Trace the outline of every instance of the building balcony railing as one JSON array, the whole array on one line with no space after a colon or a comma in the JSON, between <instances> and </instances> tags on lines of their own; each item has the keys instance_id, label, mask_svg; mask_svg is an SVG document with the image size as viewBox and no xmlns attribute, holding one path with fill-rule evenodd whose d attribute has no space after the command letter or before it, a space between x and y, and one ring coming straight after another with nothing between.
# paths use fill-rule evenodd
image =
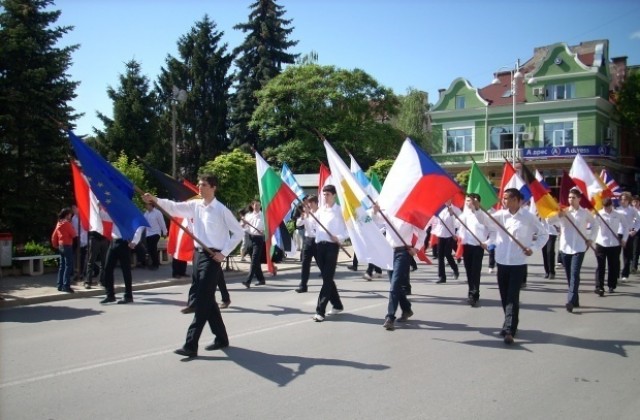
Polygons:
<instances>
[{"instance_id":1,"label":"building balcony railing","mask_svg":"<svg viewBox=\"0 0 640 420\"><path fill-rule=\"evenodd\" d=\"M522 155L522 150L518 149L514 150L510 148L510 149L489 150L484 152L484 158L485 162L504 162L506 159L511 162L514 160L514 151L515 153L515 160L520 159Z\"/></svg>"}]
</instances>

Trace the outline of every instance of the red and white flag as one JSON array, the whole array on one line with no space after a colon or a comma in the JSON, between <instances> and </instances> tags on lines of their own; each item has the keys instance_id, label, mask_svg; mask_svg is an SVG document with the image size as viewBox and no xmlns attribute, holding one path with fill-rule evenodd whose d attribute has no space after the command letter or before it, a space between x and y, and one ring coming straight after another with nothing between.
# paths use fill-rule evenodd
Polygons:
<instances>
[{"instance_id":1,"label":"red and white flag","mask_svg":"<svg viewBox=\"0 0 640 420\"><path fill-rule=\"evenodd\" d=\"M113 224L106 211L102 210L96 197L91 190L88 182L81 169L75 161L71 161L75 197L82 226L86 231L95 231L108 238L111 239L111 235Z\"/></svg>"}]
</instances>

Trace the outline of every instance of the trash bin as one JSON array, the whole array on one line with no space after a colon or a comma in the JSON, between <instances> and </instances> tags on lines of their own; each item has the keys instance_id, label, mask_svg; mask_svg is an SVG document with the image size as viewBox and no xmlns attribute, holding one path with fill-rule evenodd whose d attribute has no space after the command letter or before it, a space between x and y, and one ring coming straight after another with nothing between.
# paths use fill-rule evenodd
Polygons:
<instances>
[{"instance_id":1,"label":"trash bin","mask_svg":"<svg viewBox=\"0 0 640 420\"><path fill-rule=\"evenodd\" d=\"M0 233L0 266L6 267L12 265L12 233Z\"/></svg>"}]
</instances>

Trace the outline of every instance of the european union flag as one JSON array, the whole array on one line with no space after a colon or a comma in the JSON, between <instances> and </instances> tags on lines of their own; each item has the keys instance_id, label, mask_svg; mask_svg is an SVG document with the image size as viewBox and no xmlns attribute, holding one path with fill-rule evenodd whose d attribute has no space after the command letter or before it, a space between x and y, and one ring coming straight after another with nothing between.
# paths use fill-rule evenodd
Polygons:
<instances>
[{"instance_id":1,"label":"european union flag","mask_svg":"<svg viewBox=\"0 0 640 420\"><path fill-rule=\"evenodd\" d=\"M135 231L141 226L149 226L144 216L131 200L134 192L134 187L132 182L88 146L69 130L69 137L77 158L81 163L83 172L87 178L91 189L97 198L104 207L120 231L123 239L130 240L134 237Z\"/></svg>"}]
</instances>

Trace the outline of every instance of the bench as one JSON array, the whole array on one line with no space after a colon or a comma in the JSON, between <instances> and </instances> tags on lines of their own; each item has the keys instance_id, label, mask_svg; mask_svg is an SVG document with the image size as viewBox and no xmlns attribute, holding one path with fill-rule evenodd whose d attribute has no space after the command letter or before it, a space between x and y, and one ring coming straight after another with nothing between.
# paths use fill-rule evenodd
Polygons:
<instances>
[{"instance_id":1,"label":"bench","mask_svg":"<svg viewBox=\"0 0 640 420\"><path fill-rule=\"evenodd\" d=\"M32 256L18 257L14 257L13 260L18 261L22 263L22 273L26 275L33 276L38 276L44 274L44 260L53 259L60 259L60 255L51 255Z\"/></svg>"}]
</instances>

